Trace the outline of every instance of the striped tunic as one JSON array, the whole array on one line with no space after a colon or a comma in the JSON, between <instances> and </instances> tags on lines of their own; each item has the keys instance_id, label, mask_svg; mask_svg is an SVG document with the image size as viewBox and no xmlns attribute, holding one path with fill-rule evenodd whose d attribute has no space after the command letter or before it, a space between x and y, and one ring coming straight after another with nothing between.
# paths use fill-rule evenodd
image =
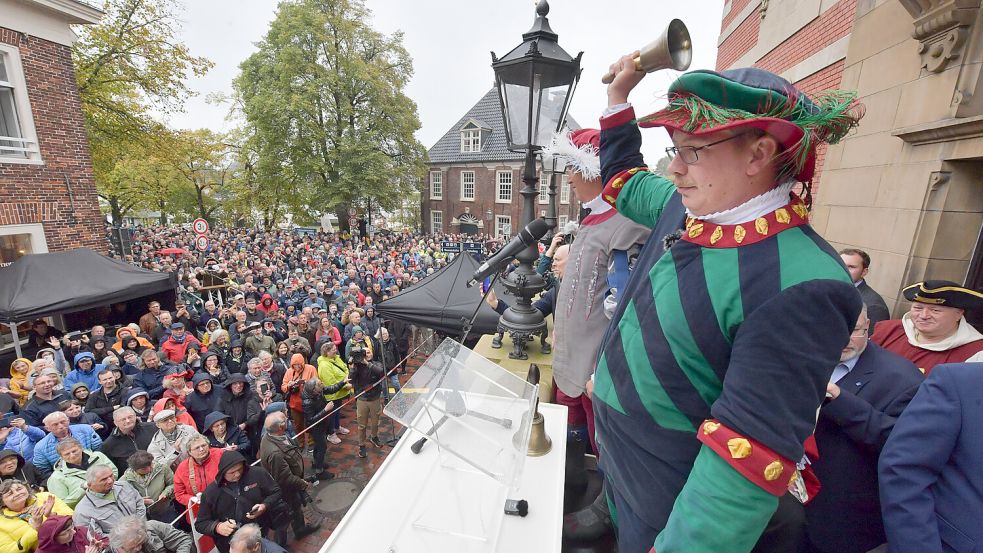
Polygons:
<instances>
[{"instance_id":1,"label":"striped tunic","mask_svg":"<svg viewBox=\"0 0 983 553\"><path fill-rule=\"evenodd\" d=\"M719 455L696 439L702 422L711 418L789 464L803 457L803 442L812 433L829 377L860 313L861 300L836 252L807 224L805 207L793 199L787 206L741 225L719 225L691 220L679 241L665 251L657 230L643 251L602 344L595 376L594 400L601 468L614 491L637 517L661 531L654 547L660 553L710 553L750 551L777 506L777 497L739 470L743 454ZM641 165L638 128L632 123L606 125L602 119L601 158L607 194L618 177L616 208L629 219L654 228L676 190L670 181L643 170L631 174L624 171Z\"/></svg>"}]
</instances>

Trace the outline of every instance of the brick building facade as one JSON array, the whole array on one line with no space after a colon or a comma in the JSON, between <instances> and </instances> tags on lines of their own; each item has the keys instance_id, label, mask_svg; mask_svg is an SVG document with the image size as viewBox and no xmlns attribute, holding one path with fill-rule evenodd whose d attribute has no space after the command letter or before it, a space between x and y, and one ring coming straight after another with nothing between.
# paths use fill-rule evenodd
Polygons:
<instances>
[{"instance_id":1,"label":"brick building facade","mask_svg":"<svg viewBox=\"0 0 983 553\"><path fill-rule=\"evenodd\" d=\"M904 285L926 279L948 279L976 289L983 288L983 149L983 8L980 1L946 0L730 0L725 3L718 43L717 70L754 65L776 72L809 94L832 87L856 90L867 111L858 129L839 144L820 151L812 224L835 247L859 247L872 255L872 267L866 281L883 296L897 316L908 307L899 293Z\"/></svg>"},{"instance_id":2,"label":"brick building facade","mask_svg":"<svg viewBox=\"0 0 983 553\"><path fill-rule=\"evenodd\" d=\"M496 90L492 89L428 150L429 168L421 198L423 230L428 233L438 232L484 234L493 236L514 235L521 218L523 200L519 192L522 188L523 154L507 151L503 123ZM558 218L560 226L577 219L580 207L570 190L565 176L556 175L556 185ZM536 216L546 215L549 203L548 188L541 176L536 204ZM568 117L570 127L579 128L574 121Z\"/></svg>"},{"instance_id":3,"label":"brick building facade","mask_svg":"<svg viewBox=\"0 0 983 553\"><path fill-rule=\"evenodd\" d=\"M8 264L24 254L66 250L85 246L101 253L107 253L105 233L96 193L90 153L71 54L71 44L75 37L69 25L97 23L102 12L84 3L73 0L0 0L0 91L0 265Z\"/></svg>"}]
</instances>

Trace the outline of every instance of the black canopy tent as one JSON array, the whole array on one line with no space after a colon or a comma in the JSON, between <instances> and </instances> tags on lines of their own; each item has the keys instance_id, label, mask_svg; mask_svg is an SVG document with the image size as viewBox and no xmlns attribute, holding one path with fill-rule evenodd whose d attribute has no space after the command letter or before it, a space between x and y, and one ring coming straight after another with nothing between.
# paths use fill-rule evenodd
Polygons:
<instances>
[{"instance_id":1,"label":"black canopy tent","mask_svg":"<svg viewBox=\"0 0 983 553\"><path fill-rule=\"evenodd\" d=\"M376 307L377 313L384 318L401 320L456 337L461 334L465 319L469 321L482 298L479 287L467 288L466 284L479 265L470 254L458 254L452 262L404 292L379 303ZM475 337L496 332L499 314L482 302L470 336ZM494 288L498 298L508 300L503 287L497 282Z\"/></svg>"},{"instance_id":2,"label":"black canopy tent","mask_svg":"<svg viewBox=\"0 0 983 553\"><path fill-rule=\"evenodd\" d=\"M7 267L0 268L0 323L10 324L12 329L16 323L41 317L107 308L112 304L122 304L138 298L154 296L163 302L173 298L177 285L176 275L146 270L99 254L89 249L76 249L67 252L25 255Z\"/></svg>"}]
</instances>

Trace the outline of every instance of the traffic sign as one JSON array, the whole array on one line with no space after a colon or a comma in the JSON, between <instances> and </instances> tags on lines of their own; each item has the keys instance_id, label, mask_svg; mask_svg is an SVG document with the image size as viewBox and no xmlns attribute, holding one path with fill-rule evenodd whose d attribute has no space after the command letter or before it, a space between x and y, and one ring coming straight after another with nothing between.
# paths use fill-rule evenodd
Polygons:
<instances>
[{"instance_id":1,"label":"traffic sign","mask_svg":"<svg viewBox=\"0 0 983 553\"><path fill-rule=\"evenodd\" d=\"M196 234L202 235L208 232L209 228L208 222L203 218L197 218L192 222L192 226L193 230Z\"/></svg>"},{"instance_id":2,"label":"traffic sign","mask_svg":"<svg viewBox=\"0 0 983 553\"><path fill-rule=\"evenodd\" d=\"M195 239L195 246L198 251L207 251L209 247L209 240L206 236L202 235L198 235Z\"/></svg>"},{"instance_id":3,"label":"traffic sign","mask_svg":"<svg viewBox=\"0 0 983 553\"><path fill-rule=\"evenodd\" d=\"M351 218L353 218L357 216L358 212L356 208L352 207L353 208L349 208L348 213Z\"/></svg>"},{"instance_id":4,"label":"traffic sign","mask_svg":"<svg viewBox=\"0 0 983 553\"><path fill-rule=\"evenodd\" d=\"M354 217L353 217L349 219L349 224L352 229L356 229L358 227L358 223L359 223L358 219Z\"/></svg>"}]
</instances>

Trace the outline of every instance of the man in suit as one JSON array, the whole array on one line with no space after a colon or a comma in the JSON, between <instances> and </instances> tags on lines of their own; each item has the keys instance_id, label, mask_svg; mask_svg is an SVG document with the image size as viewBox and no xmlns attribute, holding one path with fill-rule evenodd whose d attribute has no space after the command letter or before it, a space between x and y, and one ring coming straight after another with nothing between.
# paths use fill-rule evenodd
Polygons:
<instances>
[{"instance_id":1,"label":"man in suit","mask_svg":"<svg viewBox=\"0 0 983 553\"><path fill-rule=\"evenodd\" d=\"M983 433L978 429L983 416L983 363L938 364L924 382L898 422L883 451L879 462L880 492L885 528L891 553L980 553L983 549L983 495L983 474L980 470L980 460L983 456Z\"/></svg>"},{"instance_id":2,"label":"man in suit","mask_svg":"<svg viewBox=\"0 0 983 553\"><path fill-rule=\"evenodd\" d=\"M844 249L839 252L840 256L847 268L852 280L860 293L862 299L868 310L868 317L870 322L868 335L873 334L874 327L878 322L890 319L890 313L883 298L865 282L865 278L868 273L871 260L869 255L865 251L858 249Z\"/></svg>"},{"instance_id":3,"label":"man in suit","mask_svg":"<svg viewBox=\"0 0 983 553\"><path fill-rule=\"evenodd\" d=\"M914 395L923 377L913 363L868 341L869 321L865 309L860 315L853 333L831 377L827 390L827 399L821 409L814 434L819 453L812 466L821 483L821 491L805 508L810 553L867 553L886 541L880 514L877 473L878 455L899 416Z\"/></svg>"}]
</instances>

